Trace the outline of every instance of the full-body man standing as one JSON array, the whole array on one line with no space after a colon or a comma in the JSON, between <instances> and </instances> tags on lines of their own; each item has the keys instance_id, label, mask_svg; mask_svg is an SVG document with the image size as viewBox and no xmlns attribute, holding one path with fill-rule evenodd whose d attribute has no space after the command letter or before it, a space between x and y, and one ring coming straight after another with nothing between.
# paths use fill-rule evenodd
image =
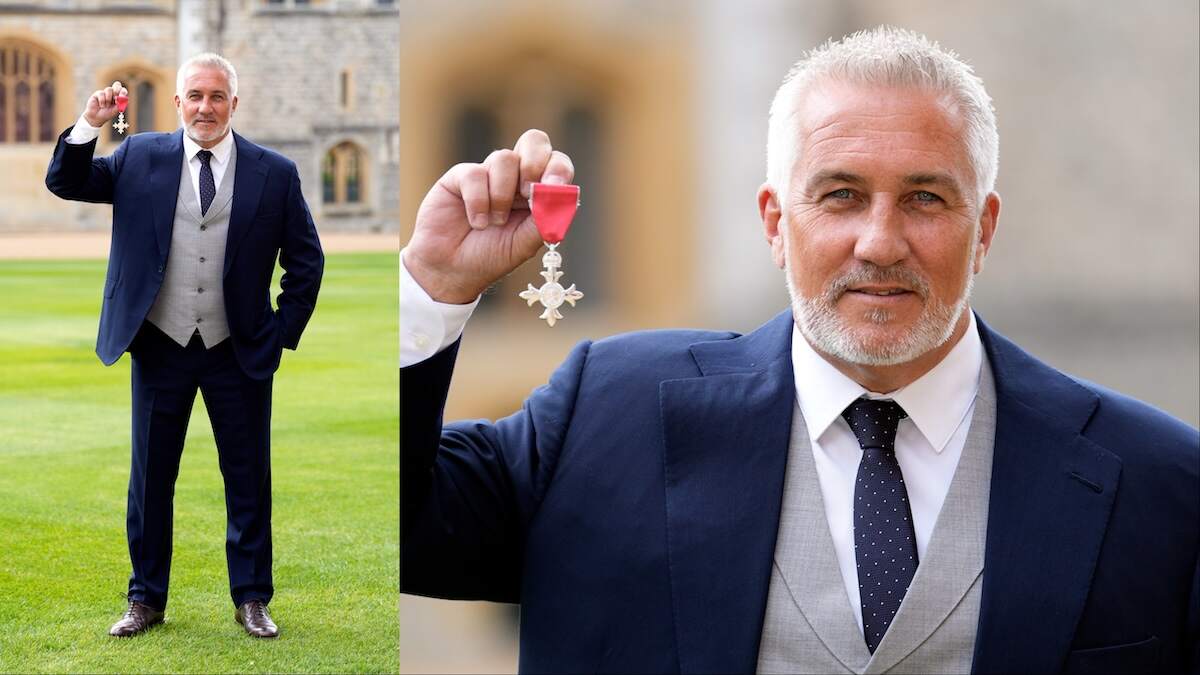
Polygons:
<instances>
[{"instance_id":1,"label":"full-body man standing","mask_svg":"<svg viewBox=\"0 0 1200 675\"><path fill-rule=\"evenodd\" d=\"M197 389L204 398L217 446L227 503L227 564L236 620L255 637L275 637L279 632L267 609L273 593L271 524L270 425L272 379L284 347L295 349L315 306L323 268L323 253L293 162L232 132L231 119L237 107L237 73L230 62L210 52L188 59L178 71L175 101L183 128L173 133L143 133L129 138L109 157L93 158L99 128L117 114L116 96L127 93L119 82L92 94L78 122L60 136L46 178L47 188L64 199L113 204L113 233L96 352L107 366L129 350L132 361L132 462L128 497L127 532L132 569L126 613L109 631L113 636L131 636L164 620L172 550L173 494L189 418ZM276 257L285 271L274 310L268 296Z\"/></svg>"}]
</instances>

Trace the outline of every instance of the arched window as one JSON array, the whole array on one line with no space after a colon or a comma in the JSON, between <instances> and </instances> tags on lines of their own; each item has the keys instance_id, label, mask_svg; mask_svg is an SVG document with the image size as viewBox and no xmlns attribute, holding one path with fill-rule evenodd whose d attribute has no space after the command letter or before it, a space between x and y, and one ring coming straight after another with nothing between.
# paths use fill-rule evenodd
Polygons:
<instances>
[{"instance_id":1,"label":"arched window","mask_svg":"<svg viewBox=\"0 0 1200 675\"><path fill-rule=\"evenodd\" d=\"M365 192L365 157L363 151L354 143L347 141L339 144L327 152L322 163L322 193L324 203L332 205L355 205L363 203Z\"/></svg>"},{"instance_id":2,"label":"arched window","mask_svg":"<svg viewBox=\"0 0 1200 675\"><path fill-rule=\"evenodd\" d=\"M130 134L156 130L156 109L161 103L154 98L160 93L156 76L144 70L136 68L127 68L109 73L103 86L108 86L114 81L119 81L129 92L129 102L124 121L130 126L123 136L110 126L108 132L109 141L120 142Z\"/></svg>"},{"instance_id":3,"label":"arched window","mask_svg":"<svg viewBox=\"0 0 1200 675\"><path fill-rule=\"evenodd\" d=\"M56 67L50 57L33 46L18 42L0 41L0 143L53 142L58 130L54 127L56 99Z\"/></svg>"}]
</instances>

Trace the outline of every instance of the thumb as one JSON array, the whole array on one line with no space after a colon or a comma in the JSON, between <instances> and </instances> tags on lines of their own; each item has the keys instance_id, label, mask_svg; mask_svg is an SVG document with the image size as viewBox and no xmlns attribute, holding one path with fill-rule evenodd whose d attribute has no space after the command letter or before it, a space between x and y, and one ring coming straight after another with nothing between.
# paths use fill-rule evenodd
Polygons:
<instances>
[{"instance_id":1,"label":"thumb","mask_svg":"<svg viewBox=\"0 0 1200 675\"><path fill-rule=\"evenodd\" d=\"M543 245L542 237L530 215L517 225L513 238L513 249L519 259L518 263L533 257Z\"/></svg>"}]
</instances>

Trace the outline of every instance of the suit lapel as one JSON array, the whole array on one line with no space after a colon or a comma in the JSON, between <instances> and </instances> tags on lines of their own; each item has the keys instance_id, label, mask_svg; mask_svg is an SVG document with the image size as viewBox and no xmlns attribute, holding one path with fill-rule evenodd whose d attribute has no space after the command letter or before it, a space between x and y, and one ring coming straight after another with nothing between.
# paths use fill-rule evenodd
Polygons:
<instances>
[{"instance_id":1,"label":"suit lapel","mask_svg":"<svg viewBox=\"0 0 1200 675\"><path fill-rule=\"evenodd\" d=\"M755 332L738 338L692 345L692 353L703 376L695 378L664 381L659 387L665 442L667 541L679 663L683 672L752 672L756 663L779 518L792 410L795 398L790 355L791 315L786 311Z\"/></svg>"},{"instance_id":2,"label":"suit lapel","mask_svg":"<svg viewBox=\"0 0 1200 675\"><path fill-rule=\"evenodd\" d=\"M263 150L234 133L236 156L232 203L225 251L223 272L227 277L237 249L252 223L264 188L268 169L261 159Z\"/></svg>"},{"instance_id":3,"label":"suit lapel","mask_svg":"<svg viewBox=\"0 0 1200 675\"><path fill-rule=\"evenodd\" d=\"M176 206L179 193L183 162L182 129L158 139L158 150L151 158L150 177L151 210L157 245L161 260L166 260L169 252Z\"/></svg>"},{"instance_id":4,"label":"suit lapel","mask_svg":"<svg viewBox=\"0 0 1200 675\"><path fill-rule=\"evenodd\" d=\"M1062 668L1085 602L1122 470L1119 458L1079 435L1097 406L1096 396L1073 380L1040 363L980 322L980 331L994 375L997 394L997 420L985 554L985 571L973 668L975 672L1051 672Z\"/></svg>"}]
</instances>

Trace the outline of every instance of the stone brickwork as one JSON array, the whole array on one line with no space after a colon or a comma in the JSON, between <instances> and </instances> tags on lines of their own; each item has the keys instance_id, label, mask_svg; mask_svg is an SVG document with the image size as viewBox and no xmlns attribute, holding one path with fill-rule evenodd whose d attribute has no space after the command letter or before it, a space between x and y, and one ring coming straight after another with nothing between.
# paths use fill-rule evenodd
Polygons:
<instances>
[{"instance_id":1,"label":"stone brickwork","mask_svg":"<svg viewBox=\"0 0 1200 675\"><path fill-rule=\"evenodd\" d=\"M0 39L24 39L51 53L69 75L54 117L58 128L70 127L105 73L120 65L137 65L160 73L164 85L156 95L170 97L174 89L174 74L181 60L202 50L219 51L233 62L239 73L239 105L232 124L239 133L296 161L305 194L320 229L334 231L395 231L398 227L398 102L399 98L398 11L370 0L317 0L312 7L269 7L261 0L155 0L115 3L98 0L40 0L15 6L0 4ZM44 190L43 175L53 146L37 144L0 144L0 228L1 232L108 228L111 214L109 207L61 202ZM327 206L322 203L321 164L327 150L346 140L358 145L364 159L363 198L359 204ZM340 106L339 85L343 70L350 72L352 94L347 107ZM157 115L160 130L177 129L177 119L171 115ZM113 146L102 144L99 153L110 152Z\"/></svg>"}]
</instances>

